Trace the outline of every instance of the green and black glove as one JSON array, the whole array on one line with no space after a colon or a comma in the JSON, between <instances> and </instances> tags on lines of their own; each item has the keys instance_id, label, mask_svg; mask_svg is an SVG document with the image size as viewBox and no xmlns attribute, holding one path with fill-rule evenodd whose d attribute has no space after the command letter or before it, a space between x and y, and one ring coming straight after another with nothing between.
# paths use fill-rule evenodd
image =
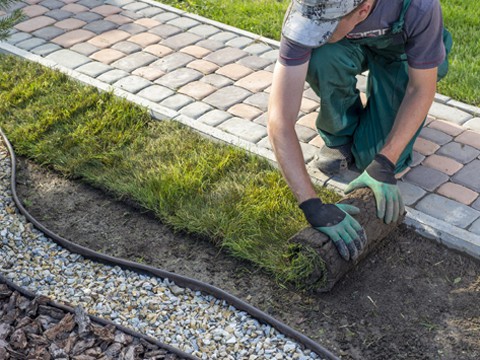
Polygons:
<instances>
[{"instance_id":1,"label":"green and black glove","mask_svg":"<svg viewBox=\"0 0 480 360\"><path fill-rule=\"evenodd\" d=\"M356 259L365 245L367 240L365 232L362 227L350 214L354 215L359 213L359 209L354 206L346 204L323 204L321 200L317 198L313 198L303 202L299 206L303 211L306 218L313 228L329 236L334 243L340 255L347 261L350 259Z\"/></svg>"},{"instance_id":2,"label":"green and black glove","mask_svg":"<svg viewBox=\"0 0 480 360\"><path fill-rule=\"evenodd\" d=\"M346 195L355 189L363 187L369 187L373 192L376 200L377 216L382 219L387 224L393 221L396 222L400 215L404 213L404 203L394 174L395 166L388 158L380 154L377 154L371 164L367 167L363 173L349 184L345 190Z\"/></svg>"}]
</instances>

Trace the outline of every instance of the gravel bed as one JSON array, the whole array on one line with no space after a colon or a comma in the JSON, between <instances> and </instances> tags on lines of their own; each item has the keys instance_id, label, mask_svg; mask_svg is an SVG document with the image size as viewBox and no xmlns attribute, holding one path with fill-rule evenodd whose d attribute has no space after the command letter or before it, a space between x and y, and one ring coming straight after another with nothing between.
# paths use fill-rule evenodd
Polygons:
<instances>
[{"instance_id":1,"label":"gravel bed","mask_svg":"<svg viewBox=\"0 0 480 360\"><path fill-rule=\"evenodd\" d=\"M17 210L11 196L10 185L10 161L8 153L0 138L0 270L7 279L37 294L46 296L59 303L64 303L72 307L81 306L91 314L110 320L203 359L320 359L318 355L308 350L304 350L300 344L280 333L273 327L259 322L248 314L229 305L224 301L191 289L179 287L173 281L139 274L131 271L94 262L72 253L56 244L34 228Z\"/></svg>"}]
</instances>

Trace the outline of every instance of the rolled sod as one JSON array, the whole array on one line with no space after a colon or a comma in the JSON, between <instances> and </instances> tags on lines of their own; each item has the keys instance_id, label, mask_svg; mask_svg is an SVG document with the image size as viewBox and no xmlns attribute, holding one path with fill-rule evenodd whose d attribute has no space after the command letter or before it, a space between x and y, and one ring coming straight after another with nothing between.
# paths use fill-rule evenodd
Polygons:
<instances>
[{"instance_id":1,"label":"rolled sod","mask_svg":"<svg viewBox=\"0 0 480 360\"><path fill-rule=\"evenodd\" d=\"M339 280L347 273L355 268L360 262L377 249L382 242L397 226L403 222L404 214L400 216L397 222L393 222L389 224L385 224L383 220L378 218L376 214L376 205L374 196L370 189L366 188L362 188L354 191L343 198L339 203L350 204L360 208L360 214L355 215L355 219L362 225L366 232L367 236L367 243L358 258L354 261L350 260L346 261L340 256L335 246L328 236L310 227L302 230L289 239L292 244L298 244L297 251L300 252L310 253L313 251L319 255L322 261L316 266L310 276L306 280L305 286L319 292L323 292L330 291Z\"/></svg>"}]
</instances>

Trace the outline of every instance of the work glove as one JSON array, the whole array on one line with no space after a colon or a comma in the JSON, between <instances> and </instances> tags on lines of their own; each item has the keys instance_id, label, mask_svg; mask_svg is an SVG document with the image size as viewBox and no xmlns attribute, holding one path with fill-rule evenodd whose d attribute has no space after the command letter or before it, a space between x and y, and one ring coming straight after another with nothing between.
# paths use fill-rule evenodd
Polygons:
<instances>
[{"instance_id":1,"label":"work glove","mask_svg":"<svg viewBox=\"0 0 480 360\"><path fill-rule=\"evenodd\" d=\"M359 209L354 206L346 204L323 204L321 200L317 198L313 198L303 202L299 206L302 210L307 220L313 228L329 236L333 242L342 258L347 261L350 259L356 259L361 252L367 241L365 232L362 227L350 214L354 215L359 213Z\"/></svg>"},{"instance_id":2,"label":"work glove","mask_svg":"<svg viewBox=\"0 0 480 360\"><path fill-rule=\"evenodd\" d=\"M383 219L386 224L397 221L400 215L404 213L404 203L394 175L395 165L387 158L381 154L377 154L374 159L361 175L348 184L345 191L346 195L355 189L363 187L369 187L373 192L376 200L377 214L378 218Z\"/></svg>"}]
</instances>

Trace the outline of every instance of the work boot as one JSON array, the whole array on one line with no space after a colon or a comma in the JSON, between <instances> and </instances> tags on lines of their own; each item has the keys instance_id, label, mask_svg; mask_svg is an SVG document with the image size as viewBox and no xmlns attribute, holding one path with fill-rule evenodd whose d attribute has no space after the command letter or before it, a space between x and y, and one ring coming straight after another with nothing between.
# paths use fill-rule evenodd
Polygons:
<instances>
[{"instance_id":1,"label":"work boot","mask_svg":"<svg viewBox=\"0 0 480 360\"><path fill-rule=\"evenodd\" d=\"M316 154L312 163L313 167L318 168L322 172L327 175L335 175L347 169L353 162L353 157L351 151L351 143L343 145L334 147L328 147L324 145L317 154Z\"/></svg>"}]
</instances>

